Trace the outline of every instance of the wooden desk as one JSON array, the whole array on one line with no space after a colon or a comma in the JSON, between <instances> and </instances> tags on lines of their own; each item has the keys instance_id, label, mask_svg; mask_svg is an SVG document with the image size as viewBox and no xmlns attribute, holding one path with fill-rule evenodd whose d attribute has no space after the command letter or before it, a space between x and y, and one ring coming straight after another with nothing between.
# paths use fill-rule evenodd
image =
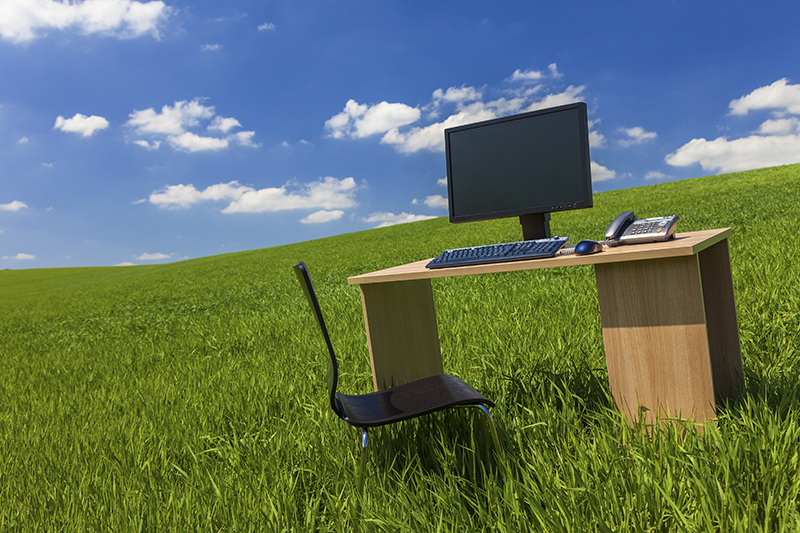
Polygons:
<instances>
[{"instance_id":1,"label":"wooden desk","mask_svg":"<svg viewBox=\"0 0 800 533\"><path fill-rule=\"evenodd\" d=\"M430 270L425 268L426 260L348 278L348 284L360 286L374 385L376 390L443 372L431 279L445 277L594 264L610 387L618 408L630 420L638 419L640 412L649 422L660 409L661 416L688 418L700 422L716 417L716 403L723 398L735 398L742 383L742 365L727 237L732 231L728 228L677 234L675 239L666 242L615 247L589 256L561 255L546 259Z\"/></svg>"}]
</instances>

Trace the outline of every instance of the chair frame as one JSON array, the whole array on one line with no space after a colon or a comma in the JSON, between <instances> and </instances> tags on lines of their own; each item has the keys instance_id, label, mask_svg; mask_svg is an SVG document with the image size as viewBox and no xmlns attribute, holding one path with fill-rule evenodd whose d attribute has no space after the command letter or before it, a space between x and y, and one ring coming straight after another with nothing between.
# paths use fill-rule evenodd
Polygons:
<instances>
[{"instance_id":1,"label":"chair frame","mask_svg":"<svg viewBox=\"0 0 800 533\"><path fill-rule=\"evenodd\" d=\"M322 333L329 353L327 380L330 407L339 418L362 431L361 445L362 449L358 475L358 491L363 494L363 488L369 438L368 428L389 424L426 415L436 411L456 407L475 407L480 409L488 418L495 450L500 453L500 446L494 421L488 407L494 407L494 403L480 394L457 377L447 374L432 376L372 393L357 395L345 395L338 392L338 362L307 267L303 261L294 264L293 268ZM437 399L433 399L431 392L436 392ZM423 402L428 405L420 407Z\"/></svg>"}]
</instances>

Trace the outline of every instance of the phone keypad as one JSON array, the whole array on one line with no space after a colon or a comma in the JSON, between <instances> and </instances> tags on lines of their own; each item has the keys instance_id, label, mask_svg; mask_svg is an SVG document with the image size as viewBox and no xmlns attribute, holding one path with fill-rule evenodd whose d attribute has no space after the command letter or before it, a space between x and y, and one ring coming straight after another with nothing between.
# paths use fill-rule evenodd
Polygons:
<instances>
[{"instance_id":1,"label":"phone keypad","mask_svg":"<svg viewBox=\"0 0 800 533\"><path fill-rule=\"evenodd\" d=\"M633 224L630 229L627 233L633 235L638 235L652 233L659 233L663 231L663 227L658 227L660 224L656 222L648 222L650 223L637 224Z\"/></svg>"}]
</instances>

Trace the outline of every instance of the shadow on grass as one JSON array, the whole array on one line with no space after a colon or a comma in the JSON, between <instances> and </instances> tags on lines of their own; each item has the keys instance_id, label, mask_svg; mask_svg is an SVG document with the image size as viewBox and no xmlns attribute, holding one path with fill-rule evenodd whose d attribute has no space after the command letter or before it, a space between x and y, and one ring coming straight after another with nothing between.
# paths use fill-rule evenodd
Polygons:
<instances>
[{"instance_id":1,"label":"shadow on grass","mask_svg":"<svg viewBox=\"0 0 800 533\"><path fill-rule=\"evenodd\" d=\"M800 369L785 367L776 369L757 365L746 365L744 369L745 379L743 388L736 399L720 401L718 405L718 415L734 418L740 418L750 415L753 409L760 407L765 408L780 419L795 415L800 407Z\"/></svg>"},{"instance_id":2,"label":"shadow on grass","mask_svg":"<svg viewBox=\"0 0 800 533\"><path fill-rule=\"evenodd\" d=\"M489 474L504 470L498 467L500 462L516 463L520 456L520 435L533 425L555 424L560 432L565 425L580 431L599 424L619 424L618 416L608 416L616 412L609 390L606 370L591 369L587 364L557 372L540 368L503 375L499 390L488 392L488 396L494 398L497 405L492 411L501 449L498 455L492 442L490 425L484 414L473 408L450 409L390 426L385 426L370 432L371 465L380 472L392 472L400 481L415 473L444 478L455 476L481 487Z\"/></svg>"},{"instance_id":3,"label":"shadow on grass","mask_svg":"<svg viewBox=\"0 0 800 533\"><path fill-rule=\"evenodd\" d=\"M561 412L569 406L586 411L600 410L614 406L608 383L607 369L591 368L587 363L580 363L562 370L547 369L544 362L532 369L503 375L505 385L502 393L503 401L507 406L514 405L527 406L549 404Z\"/></svg>"}]
</instances>

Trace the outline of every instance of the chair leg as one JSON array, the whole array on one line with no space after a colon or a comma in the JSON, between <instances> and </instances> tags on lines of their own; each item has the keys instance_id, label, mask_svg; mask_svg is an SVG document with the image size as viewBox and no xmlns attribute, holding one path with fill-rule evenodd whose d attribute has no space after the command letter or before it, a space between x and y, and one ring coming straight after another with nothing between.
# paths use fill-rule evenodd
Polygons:
<instances>
[{"instance_id":1,"label":"chair leg","mask_svg":"<svg viewBox=\"0 0 800 533\"><path fill-rule=\"evenodd\" d=\"M495 424L492 416L488 408L481 404L475 404L474 407L476 407L483 411L488 418L492 437L493 442L498 458L501 457L502 451L500 446Z\"/></svg>"},{"instance_id":2,"label":"chair leg","mask_svg":"<svg viewBox=\"0 0 800 533\"><path fill-rule=\"evenodd\" d=\"M358 476L358 489L359 495L363 495L364 480L367 457L368 433L366 428L362 428L362 448L361 457Z\"/></svg>"}]
</instances>

